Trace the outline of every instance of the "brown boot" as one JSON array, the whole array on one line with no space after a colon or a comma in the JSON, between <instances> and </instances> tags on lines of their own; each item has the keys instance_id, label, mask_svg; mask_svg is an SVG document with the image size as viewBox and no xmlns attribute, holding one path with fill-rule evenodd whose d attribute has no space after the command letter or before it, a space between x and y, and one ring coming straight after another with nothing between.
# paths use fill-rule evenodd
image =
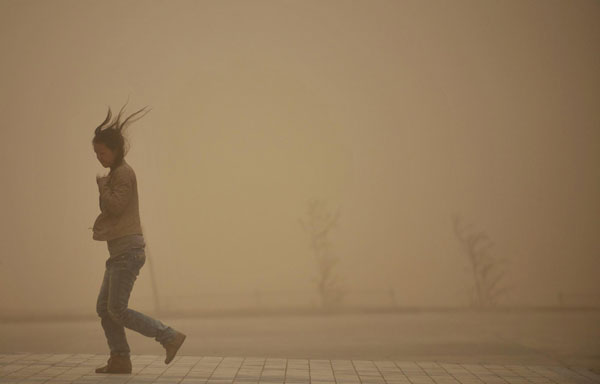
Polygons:
<instances>
[{"instance_id":1,"label":"brown boot","mask_svg":"<svg viewBox=\"0 0 600 384\"><path fill-rule=\"evenodd\" d=\"M106 365L95 370L96 373L107 373L126 374L130 374L132 371L132 364L129 356L111 355Z\"/></svg>"},{"instance_id":2,"label":"brown boot","mask_svg":"<svg viewBox=\"0 0 600 384\"><path fill-rule=\"evenodd\" d=\"M173 359L186 338L186 335L180 332L176 331L175 330L176 334L172 341L164 346L166 350L166 355L165 364L169 364Z\"/></svg>"}]
</instances>

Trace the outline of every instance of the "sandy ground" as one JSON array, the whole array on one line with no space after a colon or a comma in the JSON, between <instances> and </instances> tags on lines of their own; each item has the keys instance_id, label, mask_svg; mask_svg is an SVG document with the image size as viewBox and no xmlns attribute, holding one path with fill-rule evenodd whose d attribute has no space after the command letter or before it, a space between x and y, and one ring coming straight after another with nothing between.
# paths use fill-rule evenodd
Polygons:
<instances>
[{"instance_id":1,"label":"sandy ground","mask_svg":"<svg viewBox=\"0 0 600 384\"><path fill-rule=\"evenodd\" d=\"M572 311L568 312L466 313L351 314L322 316L262 316L191 318L162 318L163 322L187 334L188 338L180 351L182 355L208 356L271 357L325 359L405 360L492 364L565 365L591 368L597 371L600 367L600 311ZM99 319L97 321L31 322L0 323L0 353L28 352L39 353L109 353ZM162 346L153 340L128 329L127 333L132 354L163 354Z\"/></svg>"}]
</instances>

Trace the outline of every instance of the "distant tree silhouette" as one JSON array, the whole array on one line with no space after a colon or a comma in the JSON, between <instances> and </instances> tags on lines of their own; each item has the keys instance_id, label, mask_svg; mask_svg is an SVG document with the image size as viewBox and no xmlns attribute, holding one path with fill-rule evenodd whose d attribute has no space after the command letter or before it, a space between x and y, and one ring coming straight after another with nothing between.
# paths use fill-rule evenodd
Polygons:
<instances>
[{"instance_id":1,"label":"distant tree silhouette","mask_svg":"<svg viewBox=\"0 0 600 384\"><path fill-rule=\"evenodd\" d=\"M461 224L461 218L457 215L453 215L453 229L463 251L467 257L472 270L474 282L469 294L470 306L477 308L487 308L497 306L499 298L506 293L510 288L504 285L503 281L506 271L503 266L508 260L495 257L489 254L490 249L493 247L493 243L484 231L476 231L472 230L471 225L467 227Z\"/></svg>"},{"instance_id":2,"label":"distant tree silhouette","mask_svg":"<svg viewBox=\"0 0 600 384\"><path fill-rule=\"evenodd\" d=\"M316 283L318 292L321 302L322 308L330 308L340 305L346 292L342 287L337 277L334 273L334 268L340 260L337 257L333 256L331 250L331 244L329 240L329 235L331 231L337 224L340 214L339 209L332 213L327 209L326 202L319 199L314 198L309 200L307 210L307 221L299 220L304 230L308 235L310 248L315 256L317 264L318 272L317 276L311 280Z\"/></svg>"}]
</instances>

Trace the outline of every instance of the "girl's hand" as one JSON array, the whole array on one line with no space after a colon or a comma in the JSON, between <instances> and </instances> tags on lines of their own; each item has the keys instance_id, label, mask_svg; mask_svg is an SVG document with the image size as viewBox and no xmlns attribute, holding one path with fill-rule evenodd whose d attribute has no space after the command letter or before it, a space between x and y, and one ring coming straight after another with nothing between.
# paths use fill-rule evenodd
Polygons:
<instances>
[{"instance_id":1,"label":"girl's hand","mask_svg":"<svg viewBox=\"0 0 600 384\"><path fill-rule=\"evenodd\" d=\"M103 174L103 172L97 172L96 177L96 179L100 179L101 178L106 177L109 175L107 174Z\"/></svg>"},{"instance_id":2,"label":"girl's hand","mask_svg":"<svg viewBox=\"0 0 600 384\"><path fill-rule=\"evenodd\" d=\"M105 175L97 174L96 177L97 184L101 187L108 181L108 175Z\"/></svg>"}]
</instances>

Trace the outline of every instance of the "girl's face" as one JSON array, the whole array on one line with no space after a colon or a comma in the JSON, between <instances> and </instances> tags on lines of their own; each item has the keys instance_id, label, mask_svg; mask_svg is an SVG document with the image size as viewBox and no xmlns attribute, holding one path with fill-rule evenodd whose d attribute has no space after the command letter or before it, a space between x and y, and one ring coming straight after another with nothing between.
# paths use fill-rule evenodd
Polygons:
<instances>
[{"instance_id":1,"label":"girl's face","mask_svg":"<svg viewBox=\"0 0 600 384\"><path fill-rule=\"evenodd\" d=\"M114 162L116 155L113 151L108 148L105 144L101 143L93 143L94 151L96 154L98 160L102 165L103 167L107 168L111 167Z\"/></svg>"}]
</instances>

